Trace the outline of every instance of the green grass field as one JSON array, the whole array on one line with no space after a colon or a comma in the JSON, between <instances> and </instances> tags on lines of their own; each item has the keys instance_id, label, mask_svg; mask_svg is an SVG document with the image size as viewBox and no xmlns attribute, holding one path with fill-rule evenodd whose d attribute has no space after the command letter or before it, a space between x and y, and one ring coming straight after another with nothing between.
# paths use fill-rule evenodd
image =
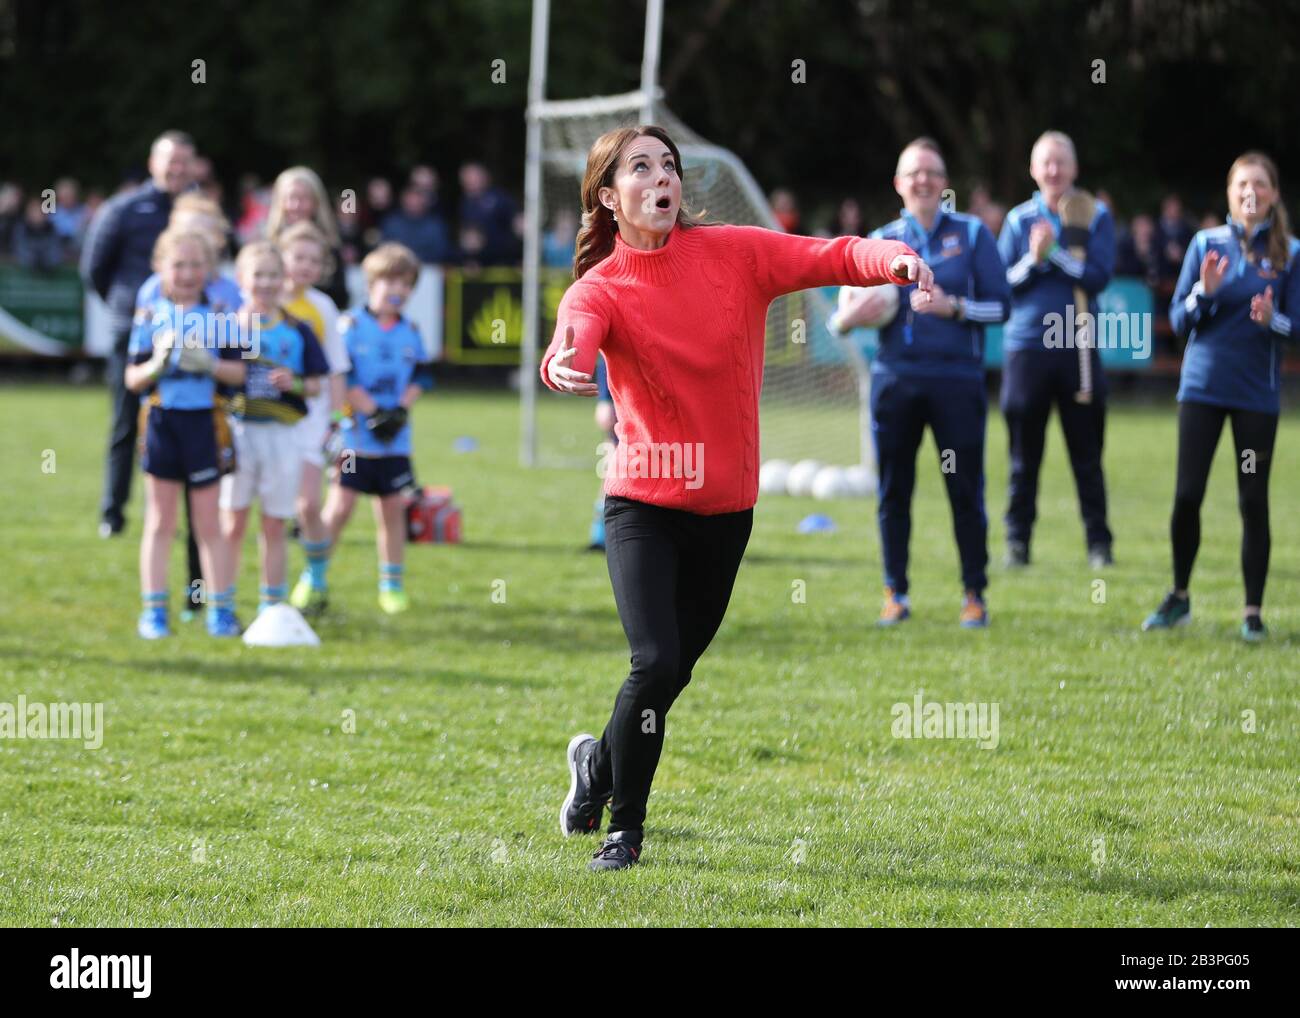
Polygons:
<instances>
[{"instance_id":1,"label":"green grass field","mask_svg":"<svg viewBox=\"0 0 1300 1018\"><path fill-rule=\"evenodd\" d=\"M1173 404L1111 413L1107 462L1118 563L1099 590L1087 565L1060 433L1053 421L1032 570L1010 575L999 569L1006 473L1004 423L990 418L991 629L959 631L956 557L933 447L927 443L915 511L913 621L898 631L875 631L880 583L873 503L764 499L727 621L672 715L647 827L645 864L624 874L587 873L593 841L560 838L556 811L568 784L562 751L575 730L600 731L628 662L602 558L581 552L597 483L594 472L524 471L517 466L518 403L511 395L436 393L417 408L417 465L425 483L450 483L466 512L466 544L410 549L407 578L416 610L391 620L376 609L373 524L359 513L332 571L335 612L319 626L321 649L268 651L208 639L197 624L159 645L136 639L139 485L126 538L104 543L94 535L108 401L102 390L25 385L2 390L4 591L0 599L0 700L103 702L105 739L96 752L69 741L0 740L0 923L26 925L786 924L1291 926L1300 922L1300 685L1300 424L1284 417L1273 478L1273 567L1266 610L1272 641L1248 647L1236 639L1241 592L1231 443L1223 442L1206 504L1192 627L1170 634L1141 635L1137 626L1168 585L1167 515L1173 486ZM1000 743L989 751L968 740L893 738L891 705L924 699L999 703ZM830 511L837 534L797 536L795 523L813 509ZM255 554L246 552L240 615L252 616ZM456 435L478 437L477 453L453 454ZM177 544L173 573L179 602L184 550Z\"/></svg>"}]
</instances>

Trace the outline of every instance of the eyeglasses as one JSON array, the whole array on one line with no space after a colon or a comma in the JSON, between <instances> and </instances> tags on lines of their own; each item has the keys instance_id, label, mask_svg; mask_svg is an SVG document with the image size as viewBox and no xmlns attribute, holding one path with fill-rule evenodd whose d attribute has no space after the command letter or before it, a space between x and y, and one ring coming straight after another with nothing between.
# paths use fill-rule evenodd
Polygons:
<instances>
[{"instance_id":1,"label":"eyeglasses","mask_svg":"<svg viewBox=\"0 0 1300 1018\"><path fill-rule=\"evenodd\" d=\"M919 178L923 176L934 179L946 179L946 172L926 169L917 169L898 175L905 179L911 180Z\"/></svg>"}]
</instances>

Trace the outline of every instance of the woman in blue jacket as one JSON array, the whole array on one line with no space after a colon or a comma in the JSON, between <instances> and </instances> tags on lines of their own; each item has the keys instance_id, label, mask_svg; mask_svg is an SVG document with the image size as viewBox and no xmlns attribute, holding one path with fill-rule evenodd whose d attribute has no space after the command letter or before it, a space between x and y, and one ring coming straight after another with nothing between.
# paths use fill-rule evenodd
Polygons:
<instances>
[{"instance_id":1,"label":"woman in blue jacket","mask_svg":"<svg viewBox=\"0 0 1300 1018\"><path fill-rule=\"evenodd\" d=\"M933 432L953 517L964 597L958 623L966 629L986 626L987 519L984 503L984 443L987 399L983 363L985 325L1007 319L1011 294L993 236L976 217L948 211L941 205L948 183L943 157L935 141L919 137L901 152L893 185L906 206L898 219L872 233L871 237L903 241L917 251L934 272L935 284L930 302L915 300L916 286L902 288L897 316L880 330L880 348L872 366L871 412L880 477L878 512L886 593L878 625L890 627L910 617L908 567L912 501L918 452L927 424ZM833 319L832 327L841 330L879 318L878 288L856 292Z\"/></svg>"},{"instance_id":2,"label":"woman in blue jacket","mask_svg":"<svg viewBox=\"0 0 1300 1018\"><path fill-rule=\"evenodd\" d=\"M1234 161L1228 176L1229 219L1224 226L1200 231L1189 246L1171 306L1171 322L1176 332L1188 340L1181 371L1176 491L1171 522L1174 572L1174 587L1142 625L1144 630L1172 627L1190 620L1189 582L1200 541L1200 510L1213 457L1226 418L1231 420L1236 451L1238 499L1243 525L1241 560L1245 586L1245 608L1241 636L1248 641L1262 640L1267 632L1260 615L1270 552L1268 481L1280 410L1279 385L1282 340L1294 339L1292 317L1300 307L1300 242L1291 236L1275 163L1262 153L1248 152Z\"/></svg>"}]
</instances>

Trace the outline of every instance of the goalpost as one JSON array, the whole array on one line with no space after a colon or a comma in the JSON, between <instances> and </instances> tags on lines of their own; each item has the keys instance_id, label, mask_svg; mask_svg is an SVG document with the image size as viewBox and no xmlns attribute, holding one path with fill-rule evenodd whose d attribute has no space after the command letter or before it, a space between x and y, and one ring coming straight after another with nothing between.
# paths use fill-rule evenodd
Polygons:
<instances>
[{"instance_id":1,"label":"goalpost","mask_svg":"<svg viewBox=\"0 0 1300 1018\"><path fill-rule=\"evenodd\" d=\"M662 20L662 0L648 0L641 89L626 94L557 101L545 99L549 0L534 0L527 128L523 286L524 327L521 358L521 462L528 467L592 467L601 436L593 425L593 402L550 392L537 377L540 354L550 342L558 301L571 277L570 263L543 265L543 237L559 216L580 216L580 187L589 147L601 134L617 126L655 123L669 131L682 154L683 200L692 211L704 210L709 221L778 227L762 191L739 157L696 133L670 112L656 83ZM836 337L825 328L833 307L834 291L809 290L784 296L771 303L767 320L764 380L760 406L761 444L763 459L812 460L840 466L864 465L875 476L869 412L869 368L855 337Z\"/></svg>"}]
</instances>

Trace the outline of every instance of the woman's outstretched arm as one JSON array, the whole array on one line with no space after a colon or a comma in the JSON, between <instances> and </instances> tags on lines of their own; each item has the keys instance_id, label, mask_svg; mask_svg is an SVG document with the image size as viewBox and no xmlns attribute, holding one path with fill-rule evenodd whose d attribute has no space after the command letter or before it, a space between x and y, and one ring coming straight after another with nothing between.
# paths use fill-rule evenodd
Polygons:
<instances>
[{"instance_id":1,"label":"woman's outstretched arm","mask_svg":"<svg viewBox=\"0 0 1300 1018\"><path fill-rule=\"evenodd\" d=\"M606 307L593 286L577 280L565 293L558 309L555 333L540 365L540 374L544 383L553 390L583 396L594 397L598 391L593 377L596 356L608 333L609 325Z\"/></svg>"},{"instance_id":2,"label":"woman's outstretched arm","mask_svg":"<svg viewBox=\"0 0 1300 1018\"><path fill-rule=\"evenodd\" d=\"M710 228L728 231L728 240L747 252L754 267L756 285L770 299L799 290L828 285L870 286L885 283L904 285L915 281L923 292L928 292L932 285L932 273L912 248L902 242L855 237L819 238L788 234L760 227L731 226Z\"/></svg>"}]
</instances>

